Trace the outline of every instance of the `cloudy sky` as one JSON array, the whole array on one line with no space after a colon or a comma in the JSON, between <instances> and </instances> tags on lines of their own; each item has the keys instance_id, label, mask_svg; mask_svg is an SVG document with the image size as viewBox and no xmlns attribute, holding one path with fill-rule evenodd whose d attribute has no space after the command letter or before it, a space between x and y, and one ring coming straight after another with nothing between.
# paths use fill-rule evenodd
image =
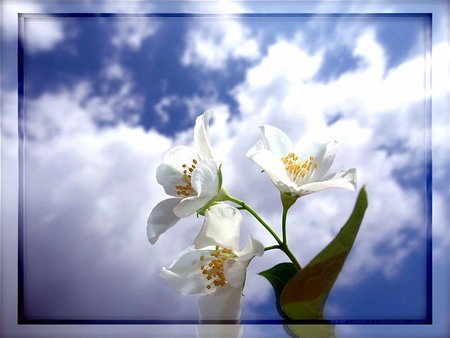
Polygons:
<instances>
[{"instance_id":1,"label":"cloudy sky","mask_svg":"<svg viewBox=\"0 0 450 338\"><path fill-rule=\"evenodd\" d=\"M17 124L23 124L23 262L24 318L31 320L92 320L195 321L197 317L197 296L180 296L157 275L163 266L168 266L182 249L190 245L202 223L194 215L177 223L152 246L146 239L146 221L152 207L166 197L155 177L155 170L167 150L176 145L193 145L192 135L195 118L209 107L216 111L210 132L214 154L223 167L225 188L233 195L249 204L280 232L281 206L277 189L244 154L258 141L258 125L269 124L282 128L296 144L304 136L324 141L337 140L340 148L330 172L353 167L358 170L358 189L366 184L369 200L369 209L353 249L326 306L326 318L349 320L427 320L427 228L433 220L433 263L440 272L434 275L435 304L433 332L437 335L447 330L448 206L448 121L446 115L444 77L433 73L433 106L430 100L430 61L435 69L445 69L447 42L442 32L446 17L433 16L433 28L425 15L371 15L357 16L317 15L227 16L223 13L258 12L251 2L236 4L215 3L212 8L191 7L158 7L140 2L110 6L97 1L62 7L49 3L27 2L21 5L5 3L3 45L9 50L3 62L10 62L2 83L2 182L2 228L17 220ZM288 219L289 244L304 266L335 236L351 212L358 193L342 190L329 190L301 198L291 210ZM251 262L244 292L242 319L248 322L278 320L271 285L257 273L287 259L279 252L271 251ZM25 15L23 22L23 108L20 121L17 116L17 70L13 52L17 45L17 13L142 13L138 15ZM395 329L408 335L409 327L339 326L341 335L384 334ZM267 246L275 244L269 235L249 215L245 215L241 238L250 233ZM430 12L417 7L371 6L358 10L365 12ZM280 325L247 327L244 335L283 335ZM356 13L358 4L335 8L319 3L305 12ZM156 12L202 12L219 14L215 16L177 16L141 15ZM6 229L2 240L18 234ZM2 265L2 271L14 271L14 267Z\"/></svg>"}]
</instances>

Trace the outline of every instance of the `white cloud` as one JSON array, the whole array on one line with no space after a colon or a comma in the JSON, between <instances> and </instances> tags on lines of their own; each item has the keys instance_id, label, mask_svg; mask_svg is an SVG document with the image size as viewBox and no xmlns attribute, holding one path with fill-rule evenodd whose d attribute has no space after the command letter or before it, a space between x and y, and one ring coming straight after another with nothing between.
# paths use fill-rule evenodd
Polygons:
<instances>
[{"instance_id":1,"label":"white cloud","mask_svg":"<svg viewBox=\"0 0 450 338\"><path fill-rule=\"evenodd\" d=\"M170 117L169 113L164 109L174 103L179 101L179 99L174 95L170 95L172 96L166 96L161 99L155 106L155 110L157 114L160 118L162 123L166 123L169 122Z\"/></svg>"},{"instance_id":2,"label":"white cloud","mask_svg":"<svg viewBox=\"0 0 450 338\"><path fill-rule=\"evenodd\" d=\"M143 18L139 17L123 18L120 17L115 19L114 26L114 34L111 39L112 44L118 47L128 47L136 50L140 48L144 40L151 36L155 34L159 28L160 24L152 18Z\"/></svg>"},{"instance_id":3,"label":"white cloud","mask_svg":"<svg viewBox=\"0 0 450 338\"><path fill-rule=\"evenodd\" d=\"M123 120L130 124L138 124L140 117L140 113L144 104L144 96L133 93L136 86L129 71L123 67L121 63L113 57L104 63L103 69L100 72L100 79L98 82L98 95L90 95L92 85L86 82L78 84L77 88L83 91L79 99L83 104L83 106L97 122L113 122L119 120Z\"/></svg>"},{"instance_id":4,"label":"white cloud","mask_svg":"<svg viewBox=\"0 0 450 338\"><path fill-rule=\"evenodd\" d=\"M24 28L24 33L27 50L31 52L43 51L47 51L55 47L58 43L62 41L64 37L64 27L61 21L55 18L49 17L26 17ZM2 22L1 26L7 40L12 41L16 40L18 36L18 17L19 13L33 14L38 13L45 13L45 8L37 3L29 2L23 3L9 2L2 3Z\"/></svg>"},{"instance_id":5,"label":"white cloud","mask_svg":"<svg viewBox=\"0 0 450 338\"><path fill-rule=\"evenodd\" d=\"M114 60L110 61L109 61L103 71L103 75L104 75L106 79L113 80L117 80L122 79L127 76L128 78L128 73L124 67L117 61L112 61Z\"/></svg>"},{"instance_id":6,"label":"white cloud","mask_svg":"<svg viewBox=\"0 0 450 338\"><path fill-rule=\"evenodd\" d=\"M143 98L132 93L133 84L124 77L114 94L101 94L93 95L92 85L88 82L81 82L69 89L62 89L57 96L49 93L44 93L39 100L32 101L28 101L25 110L27 132L30 136L42 139L46 139L53 135L61 133L77 133L86 129L91 131L95 126L85 115L97 122L103 123L107 122L110 123L123 120L130 124L137 124L139 117L137 114L143 103ZM40 114L34 114L36 110L40 111Z\"/></svg>"},{"instance_id":7,"label":"white cloud","mask_svg":"<svg viewBox=\"0 0 450 338\"><path fill-rule=\"evenodd\" d=\"M206 18L198 19L197 21L187 34L186 39L186 48L182 56L181 61L183 65L194 65L206 70L226 70L228 60L235 59L240 59L252 61L256 59L260 56L259 43L247 26L235 17L230 16L225 19L218 20L214 18ZM239 12L244 10L239 4L225 1L218 1L214 12L223 14Z\"/></svg>"},{"instance_id":8,"label":"white cloud","mask_svg":"<svg viewBox=\"0 0 450 338\"><path fill-rule=\"evenodd\" d=\"M362 57L366 66L343 74L326 85L312 80L320 67L323 50L309 55L298 41L279 40L268 48L268 54L257 64L248 70L245 81L236 87L233 92L240 106L241 117L233 119L226 127L220 125L222 136L213 145L226 161L223 167L225 185L232 194L245 200L273 224L279 224L280 207L277 194L267 177L258 174L258 167L247 164L243 154L258 140L257 124L268 123L281 127L296 141L305 135L322 139L338 139L341 148L331 171L352 167L358 168L359 186L366 183L369 196L369 208L352 254L339 280L339 286L350 285L374 273L383 273L388 278L394 277L404 259L408 254L424 245L425 225L423 190L401 185L398 175L414 180L421 179L425 166L425 113L423 103L425 96L423 55L418 55L387 71L383 48L376 40L372 30L360 31L356 39L354 54ZM292 245L304 265L313 258L334 236L350 214L356 197L355 193L335 190L304 197L291 209L289 234ZM259 286L247 290L250 302L264 299L263 282L253 281ZM338 112L343 116L331 126L325 123L329 112ZM274 242L256 225L248 226L270 245ZM272 253L267 253L263 260L254 260L255 266L267 265L267 260L272 260ZM398 150L399 141L404 150Z\"/></svg>"},{"instance_id":9,"label":"white cloud","mask_svg":"<svg viewBox=\"0 0 450 338\"><path fill-rule=\"evenodd\" d=\"M52 49L60 42L64 39L64 34L63 25L60 19L48 17L49 18L30 18L25 21L24 30L26 45L25 47L27 51L33 52L40 51L47 51Z\"/></svg>"},{"instance_id":10,"label":"white cloud","mask_svg":"<svg viewBox=\"0 0 450 338\"><path fill-rule=\"evenodd\" d=\"M163 96L160 99L155 105L155 112L159 117L161 123L166 125L172 122L170 115L170 108L177 107L177 108L181 107L186 113L189 120L193 123L198 115L205 111L212 106L216 110L228 112L229 107L226 104L219 102L217 93L216 93L214 88L211 94L202 96L195 94L188 96L175 95L175 94ZM190 132L182 131L178 133L177 139L182 143L183 141L190 142L191 137Z\"/></svg>"},{"instance_id":11,"label":"white cloud","mask_svg":"<svg viewBox=\"0 0 450 338\"><path fill-rule=\"evenodd\" d=\"M160 23L157 18L141 16L144 13L153 13L158 11L156 3L142 1L128 2L97 1L89 4L89 10L95 13L118 13L117 17L107 18L107 24L111 26L112 33L110 41L115 46L121 48L129 48L135 51L139 50L146 39L156 34L160 27ZM122 13L126 15L121 16Z\"/></svg>"},{"instance_id":12,"label":"white cloud","mask_svg":"<svg viewBox=\"0 0 450 338\"><path fill-rule=\"evenodd\" d=\"M46 94L36 99L28 101L25 150L26 163L25 172L26 192L25 196L26 260L33 263L26 270L29 314L47 317L76 318L80 316L92 318L167 319L197 319L195 297L186 297L181 300L173 297L174 293L157 275L161 267L169 264L179 251L190 244L189 238L194 228L200 228L197 220L193 221L189 219L182 221L153 247L148 243L145 230L147 217L152 207L166 196L156 181L155 170L164 153L173 144L171 140L156 133L121 123L113 127L99 128L85 100L91 93L88 84L80 84L72 90L63 90L54 94ZM165 307L154 307L162 302L166 303Z\"/></svg>"}]
</instances>

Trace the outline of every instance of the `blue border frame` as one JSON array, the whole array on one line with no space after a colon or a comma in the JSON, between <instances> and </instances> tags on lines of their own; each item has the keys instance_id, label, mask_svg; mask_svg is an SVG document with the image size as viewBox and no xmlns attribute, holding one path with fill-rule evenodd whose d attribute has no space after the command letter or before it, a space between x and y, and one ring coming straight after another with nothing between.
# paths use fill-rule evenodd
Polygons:
<instances>
[{"instance_id":1,"label":"blue border frame","mask_svg":"<svg viewBox=\"0 0 450 338\"><path fill-rule=\"evenodd\" d=\"M25 52L24 47L25 19L30 18L43 18L47 17L58 18L113 18L148 17L171 18L311 18L347 18L351 19L366 18L423 18L425 25L426 71L425 87L431 92L431 66L427 66L431 64L432 36L432 13L294 13L256 13L222 14L170 13L146 13L138 14L116 13L20 13L18 23L18 148L18 155L19 174L18 185L18 324L116 324L120 325L131 324L200 324L195 320L82 320L60 319L55 320L47 319L26 319L24 312L25 308L24 283L24 247L23 242L24 234L24 193L25 189L24 180L24 140L25 130L23 106L25 97L24 78L24 62ZM348 320L243 320L239 324L318 324L343 325L403 324L407 325L418 324L432 324L432 147L431 136L432 114L431 94L426 100L426 200L426 318L420 320L394 319L380 319L372 320L368 319ZM202 321L201 324L236 324L236 321Z\"/></svg>"}]
</instances>

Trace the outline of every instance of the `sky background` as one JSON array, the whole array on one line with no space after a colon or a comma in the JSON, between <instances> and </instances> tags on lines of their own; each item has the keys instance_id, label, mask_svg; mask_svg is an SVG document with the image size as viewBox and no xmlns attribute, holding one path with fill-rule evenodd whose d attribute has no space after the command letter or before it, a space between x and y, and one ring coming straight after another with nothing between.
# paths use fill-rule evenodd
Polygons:
<instances>
[{"instance_id":1,"label":"sky background","mask_svg":"<svg viewBox=\"0 0 450 338\"><path fill-rule=\"evenodd\" d=\"M435 303L445 308L448 234L448 124L433 120L432 136L427 108L427 47L424 18L407 16L363 17L306 16L302 17L147 17L143 16L75 17L26 16L24 27L24 163L23 236L25 318L51 320L197 320L197 296L180 296L158 274L163 266L168 267L180 251L191 244L203 221L192 216L177 223L152 246L146 238L146 222L151 209L166 197L154 174L166 151L177 145L193 145L194 118L210 107L216 112L210 129L213 151L222 168L226 190L250 205L280 233L281 205L277 189L244 154L259 140L258 125L271 124L285 131L295 144L303 137L339 141L339 150L330 172L355 167L358 172L358 190L365 184L370 204L353 249L324 309L328 319L365 320L425 320L426 311L426 227L428 206L426 180L431 139L433 152L433 261L436 268L445 267L434 281L444 297ZM333 239L352 211L358 192L330 190L302 197L289 212L288 231L290 247L304 266ZM270 251L250 263L243 299L242 320L278 320L272 288L258 273L288 259L280 252ZM4 113L2 123L2 160L11 163L17 155L17 94L13 83L18 70L13 67L4 73L2 87ZM274 244L270 236L246 213L242 228L243 247L249 233L267 246ZM6 5L6 13L62 12L57 5L27 2L20 9ZM111 12L110 7L99 2L84 2L76 7L63 7L68 12ZM127 13L164 12L158 8L132 3L115 5L116 11ZM214 13L252 11L251 3L227 4L218 2ZM433 37L433 62L443 65L441 54L448 44L436 33ZM279 325L269 328L246 328L245 335L282 335ZM3 34L5 48L17 45L17 35L10 20ZM362 334L367 328L339 326L340 335ZM434 312L441 331L448 325L448 312ZM434 103L446 98L438 84L433 92ZM14 196L12 183L3 187L3 196ZM14 166L7 166L4 175L14 171ZM444 111L432 111L440 118Z\"/></svg>"}]
</instances>

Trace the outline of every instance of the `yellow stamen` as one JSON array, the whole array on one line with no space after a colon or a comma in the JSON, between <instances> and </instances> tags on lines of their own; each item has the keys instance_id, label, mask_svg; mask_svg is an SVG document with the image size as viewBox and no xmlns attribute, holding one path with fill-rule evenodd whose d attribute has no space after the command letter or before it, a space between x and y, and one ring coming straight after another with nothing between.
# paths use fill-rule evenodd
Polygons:
<instances>
[{"instance_id":1,"label":"yellow stamen","mask_svg":"<svg viewBox=\"0 0 450 338\"><path fill-rule=\"evenodd\" d=\"M193 196L197 195L196 191L193 188L191 182L192 174L196 167L197 160L193 159L193 164L189 168L187 164L182 164L181 168L188 168L184 170L181 179L183 183L184 181L185 185L176 185L175 188L177 191L177 195L180 196L184 196L186 197Z\"/></svg>"},{"instance_id":2,"label":"yellow stamen","mask_svg":"<svg viewBox=\"0 0 450 338\"><path fill-rule=\"evenodd\" d=\"M230 248L221 248L217 244L214 251L210 252L209 259L205 256L200 256L200 262L202 262L200 269L203 275L205 275L206 279L212 282L205 286L207 289L211 289L213 287L223 286L228 283L225 277L224 268L224 264L227 259L237 257ZM209 260L209 262L204 262L205 260Z\"/></svg>"},{"instance_id":3,"label":"yellow stamen","mask_svg":"<svg viewBox=\"0 0 450 338\"><path fill-rule=\"evenodd\" d=\"M318 166L318 162L314 162L314 156L309 156L309 158L304 160L300 160L298 156L293 153L289 153L288 155L281 158L282 161L285 166L285 169L289 175L294 182L299 176L305 178L310 172L311 174L311 169L316 169Z\"/></svg>"}]
</instances>

